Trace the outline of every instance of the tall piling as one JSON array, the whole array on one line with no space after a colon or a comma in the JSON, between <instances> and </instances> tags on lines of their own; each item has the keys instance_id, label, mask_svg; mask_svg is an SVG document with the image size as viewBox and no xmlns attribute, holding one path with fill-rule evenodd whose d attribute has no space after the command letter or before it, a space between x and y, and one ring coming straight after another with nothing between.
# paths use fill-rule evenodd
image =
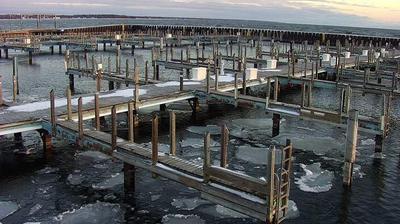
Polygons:
<instances>
[{"instance_id":1,"label":"tall piling","mask_svg":"<svg viewBox=\"0 0 400 224\"><path fill-rule=\"evenodd\" d=\"M343 173L343 185L346 187L350 187L352 182L353 167L354 165L356 154L357 139L358 127L358 111L356 110L350 110L348 119L347 124L346 140L345 147L345 157Z\"/></svg>"}]
</instances>

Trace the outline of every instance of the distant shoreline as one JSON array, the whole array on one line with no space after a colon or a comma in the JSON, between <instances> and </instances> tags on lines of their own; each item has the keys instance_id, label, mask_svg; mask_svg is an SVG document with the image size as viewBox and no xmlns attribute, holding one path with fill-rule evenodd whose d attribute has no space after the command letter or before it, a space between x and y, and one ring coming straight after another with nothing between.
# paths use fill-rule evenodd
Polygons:
<instances>
[{"instance_id":1,"label":"distant shoreline","mask_svg":"<svg viewBox=\"0 0 400 224\"><path fill-rule=\"evenodd\" d=\"M53 14L55 15L47 14L0 14L0 19L5 20L21 20L19 19L28 20L36 20L39 18L42 20L52 20L56 18L57 19L91 19L89 18L98 19L190 19L192 18L176 17L168 17L146 16L130 16L124 15L102 14L81 14L75 15Z\"/></svg>"}]
</instances>

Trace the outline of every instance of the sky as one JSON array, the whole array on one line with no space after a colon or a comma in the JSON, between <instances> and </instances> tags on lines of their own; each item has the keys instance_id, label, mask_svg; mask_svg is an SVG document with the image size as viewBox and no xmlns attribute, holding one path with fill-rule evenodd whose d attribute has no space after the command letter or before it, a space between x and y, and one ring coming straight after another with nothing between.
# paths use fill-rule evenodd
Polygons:
<instances>
[{"instance_id":1,"label":"sky","mask_svg":"<svg viewBox=\"0 0 400 224\"><path fill-rule=\"evenodd\" d=\"M375 27L400 29L400 0L0 0L1 5L0 14L15 13L38 13L61 14L119 14L135 16L163 16L205 18L240 19L270 21L293 23L366 27Z\"/></svg>"}]
</instances>

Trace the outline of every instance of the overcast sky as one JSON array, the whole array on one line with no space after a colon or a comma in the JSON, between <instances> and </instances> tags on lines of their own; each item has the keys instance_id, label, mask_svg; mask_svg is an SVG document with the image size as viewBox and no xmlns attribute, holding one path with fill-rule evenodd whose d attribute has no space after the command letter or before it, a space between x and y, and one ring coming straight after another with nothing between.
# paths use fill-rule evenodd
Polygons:
<instances>
[{"instance_id":1,"label":"overcast sky","mask_svg":"<svg viewBox=\"0 0 400 224\"><path fill-rule=\"evenodd\" d=\"M298 23L374 27L393 28L400 29L400 0L246 0L129 0L19 0L0 0L1 4L0 13L47 13L70 14L85 14L106 13L145 16L169 16L188 17L245 19Z\"/></svg>"}]
</instances>

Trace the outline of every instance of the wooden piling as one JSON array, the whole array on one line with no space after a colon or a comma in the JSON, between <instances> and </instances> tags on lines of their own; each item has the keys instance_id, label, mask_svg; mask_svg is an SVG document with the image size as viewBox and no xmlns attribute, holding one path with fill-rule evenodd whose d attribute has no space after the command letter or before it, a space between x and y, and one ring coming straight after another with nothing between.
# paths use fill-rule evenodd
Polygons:
<instances>
[{"instance_id":1,"label":"wooden piling","mask_svg":"<svg viewBox=\"0 0 400 224\"><path fill-rule=\"evenodd\" d=\"M358 111L356 110L350 110L348 119L347 124L346 140L345 147L346 152L345 153L345 160L343 174L343 185L346 187L350 187L352 182L353 165L354 165L356 154L357 139L358 127Z\"/></svg>"},{"instance_id":2,"label":"wooden piling","mask_svg":"<svg viewBox=\"0 0 400 224\"><path fill-rule=\"evenodd\" d=\"M30 51L28 53L28 61L29 65L32 65L33 63L33 53L34 52Z\"/></svg>"},{"instance_id":3,"label":"wooden piling","mask_svg":"<svg viewBox=\"0 0 400 224\"><path fill-rule=\"evenodd\" d=\"M269 76L267 79L266 94L266 110L269 106L269 104L271 92L271 79Z\"/></svg>"},{"instance_id":4,"label":"wooden piling","mask_svg":"<svg viewBox=\"0 0 400 224\"><path fill-rule=\"evenodd\" d=\"M138 104L140 101L139 97L140 97L139 74L140 72L138 66L135 66L134 73L134 77L133 77L135 85L134 92L134 107L136 111L138 108Z\"/></svg>"},{"instance_id":5,"label":"wooden piling","mask_svg":"<svg viewBox=\"0 0 400 224\"><path fill-rule=\"evenodd\" d=\"M3 97L2 84L2 77L0 74L0 108L4 103Z\"/></svg>"},{"instance_id":6,"label":"wooden piling","mask_svg":"<svg viewBox=\"0 0 400 224\"><path fill-rule=\"evenodd\" d=\"M158 161L158 115L154 113L152 119L152 165L156 165Z\"/></svg>"},{"instance_id":7,"label":"wooden piling","mask_svg":"<svg viewBox=\"0 0 400 224\"><path fill-rule=\"evenodd\" d=\"M178 90L183 91L183 74L181 73L183 73L181 70L179 78L180 82L180 89Z\"/></svg>"},{"instance_id":8,"label":"wooden piling","mask_svg":"<svg viewBox=\"0 0 400 224\"><path fill-rule=\"evenodd\" d=\"M125 75L126 81L129 77L129 59L126 59L125 68ZM130 86L129 85L129 83L127 80L126 82L126 87ZM135 65L135 70L136 68L136 63Z\"/></svg>"},{"instance_id":9,"label":"wooden piling","mask_svg":"<svg viewBox=\"0 0 400 224\"><path fill-rule=\"evenodd\" d=\"M128 138L129 142L134 142L134 110L134 104L133 102L129 102L128 105L128 114L127 112L128 120Z\"/></svg>"},{"instance_id":10,"label":"wooden piling","mask_svg":"<svg viewBox=\"0 0 400 224\"><path fill-rule=\"evenodd\" d=\"M117 117L116 106L114 105L111 110L111 129L111 150L114 151L116 149L117 145Z\"/></svg>"},{"instance_id":11,"label":"wooden piling","mask_svg":"<svg viewBox=\"0 0 400 224\"><path fill-rule=\"evenodd\" d=\"M80 146L82 146L82 142L84 134L83 123L83 112L82 97L79 97L78 102L78 131L79 137L78 141Z\"/></svg>"},{"instance_id":12,"label":"wooden piling","mask_svg":"<svg viewBox=\"0 0 400 224\"><path fill-rule=\"evenodd\" d=\"M16 95L19 95L19 80L18 65L18 61L17 57L14 57L13 60L13 81L15 78L15 87L13 86L15 89L14 91L16 91Z\"/></svg>"},{"instance_id":13,"label":"wooden piling","mask_svg":"<svg viewBox=\"0 0 400 224\"><path fill-rule=\"evenodd\" d=\"M211 166L211 158L210 143L211 139L210 137L210 133L207 131L204 137L204 150L203 167L203 175L204 183L208 183L210 179L210 174L209 176L208 170Z\"/></svg>"},{"instance_id":14,"label":"wooden piling","mask_svg":"<svg viewBox=\"0 0 400 224\"><path fill-rule=\"evenodd\" d=\"M69 74L69 88L72 95L75 93L74 82L74 76L73 74Z\"/></svg>"},{"instance_id":15,"label":"wooden piling","mask_svg":"<svg viewBox=\"0 0 400 224\"><path fill-rule=\"evenodd\" d=\"M305 83L302 83L301 86L301 104L300 102L301 107L304 107L305 106L306 94L306 90Z\"/></svg>"},{"instance_id":16,"label":"wooden piling","mask_svg":"<svg viewBox=\"0 0 400 224\"><path fill-rule=\"evenodd\" d=\"M266 174L267 180L267 189L268 209L268 213L267 222L269 223L273 223L274 219L275 211L274 213L276 206L275 201L276 197L275 192L275 157L276 151L275 146L270 146L268 151L267 152L267 159L268 157Z\"/></svg>"},{"instance_id":17,"label":"wooden piling","mask_svg":"<svg viewBox=\"0 0 400 224\"><path fill-rule=\"evenodd\" d=\"M226 168L228 164L228 151L229 135L229 131L226 125L224 124L221 128L221 151L220 166L224 168Z\"/></svg>"},{"instance_id":18,"label":"wooden piling","mask_svg":"<svg viewBox=\"0 0 400 224\"><path fill-rule=\"evenodd\" d=\"M135 166L132 165L124 162L123 170L124 172L124 190L125 198L129 199L127 200L134 198L135 186L135 173L136 169Z\"/></svg>"},{"instance_id":19,"label":"wooden piling","mask_svg":"<svg viewBox=\"0 0 400 224\"><path fill-rule=\"evenodd\" d=\"M148 82L148 76L149 70L148 65L148 61L146 61L145 64L145 83L147 86Z\"/></svg>"},{"instance_id":20,"label":"wooden piling","mask_svg":"<svg viewBox=\"0 0 400 224\"><path fill-rule=\"evenodd\" d=\"M281 118L280 114L274 113L273 114L273 119L272 117L273 122L272 131L272 137L275 137L279 135L280 131L280 122Z\"/></svg>"},{"instance_id":21,"label":"wooden piling","mask_svg":"<svg viewBox=\"0 0 400 224\"><path fill-rule=\"evenodd\" d=\"M55 136L56 136L56 120L55 103L55 94L53 88L50 92L50 114L52 130L52 135Z\"/></svg>"},{"instance_id":22,"label":"wooden piling","mask_svg":"<svg viewBox=\"0 0 400 224\"><path fill-rule=\"evenodd\" d=\"M170 138L170 155L176 156L176 117L175 112L171 111L170 112L170 124L169 128Z\"/></svg>"},{"instance_id":23,"label":"wooden piling","mask_svg":"<svg viewBox=\"0 0 400 224\"><path fill-rule=\"evenodd\" d=\"M382 153L383 151L383 136L382 134L378 134L376 135L375 136L375 153Z\"/></svg>"},{"instance_id":24,"label":"wooden piling","mask_svg":"<svg viewBox=\"0 0 400 224\"><path fill-rule=\"evenodd\" d=\"M100 109L99 94L97 91L95 94L94 100L95 106L95 129L98 131L102 130L100 128L100 116L99 111Z\"/></svg>"},{"instance_id":25,"label":"wooden piling","mask_svg":"<svg viewBox=\"0 0 400 224\"><path fill-rule=\"evenodd\" d=\"M210 71L211 73L210 63L208 59L208 64L206 76L206 90L209 95L210 92Z\"/></svg>"},{"instance_id":26,"label":"wooden piling","mask_svg":"<svg viewBox=\"0 0 400 224\"><path fill-rule=\"evenodd\" d=\"M273 99L274 101L278 101L279 85L279 78L277 77L275 77L274 86L274 92Z\"/></svg>"}]
</instances>

